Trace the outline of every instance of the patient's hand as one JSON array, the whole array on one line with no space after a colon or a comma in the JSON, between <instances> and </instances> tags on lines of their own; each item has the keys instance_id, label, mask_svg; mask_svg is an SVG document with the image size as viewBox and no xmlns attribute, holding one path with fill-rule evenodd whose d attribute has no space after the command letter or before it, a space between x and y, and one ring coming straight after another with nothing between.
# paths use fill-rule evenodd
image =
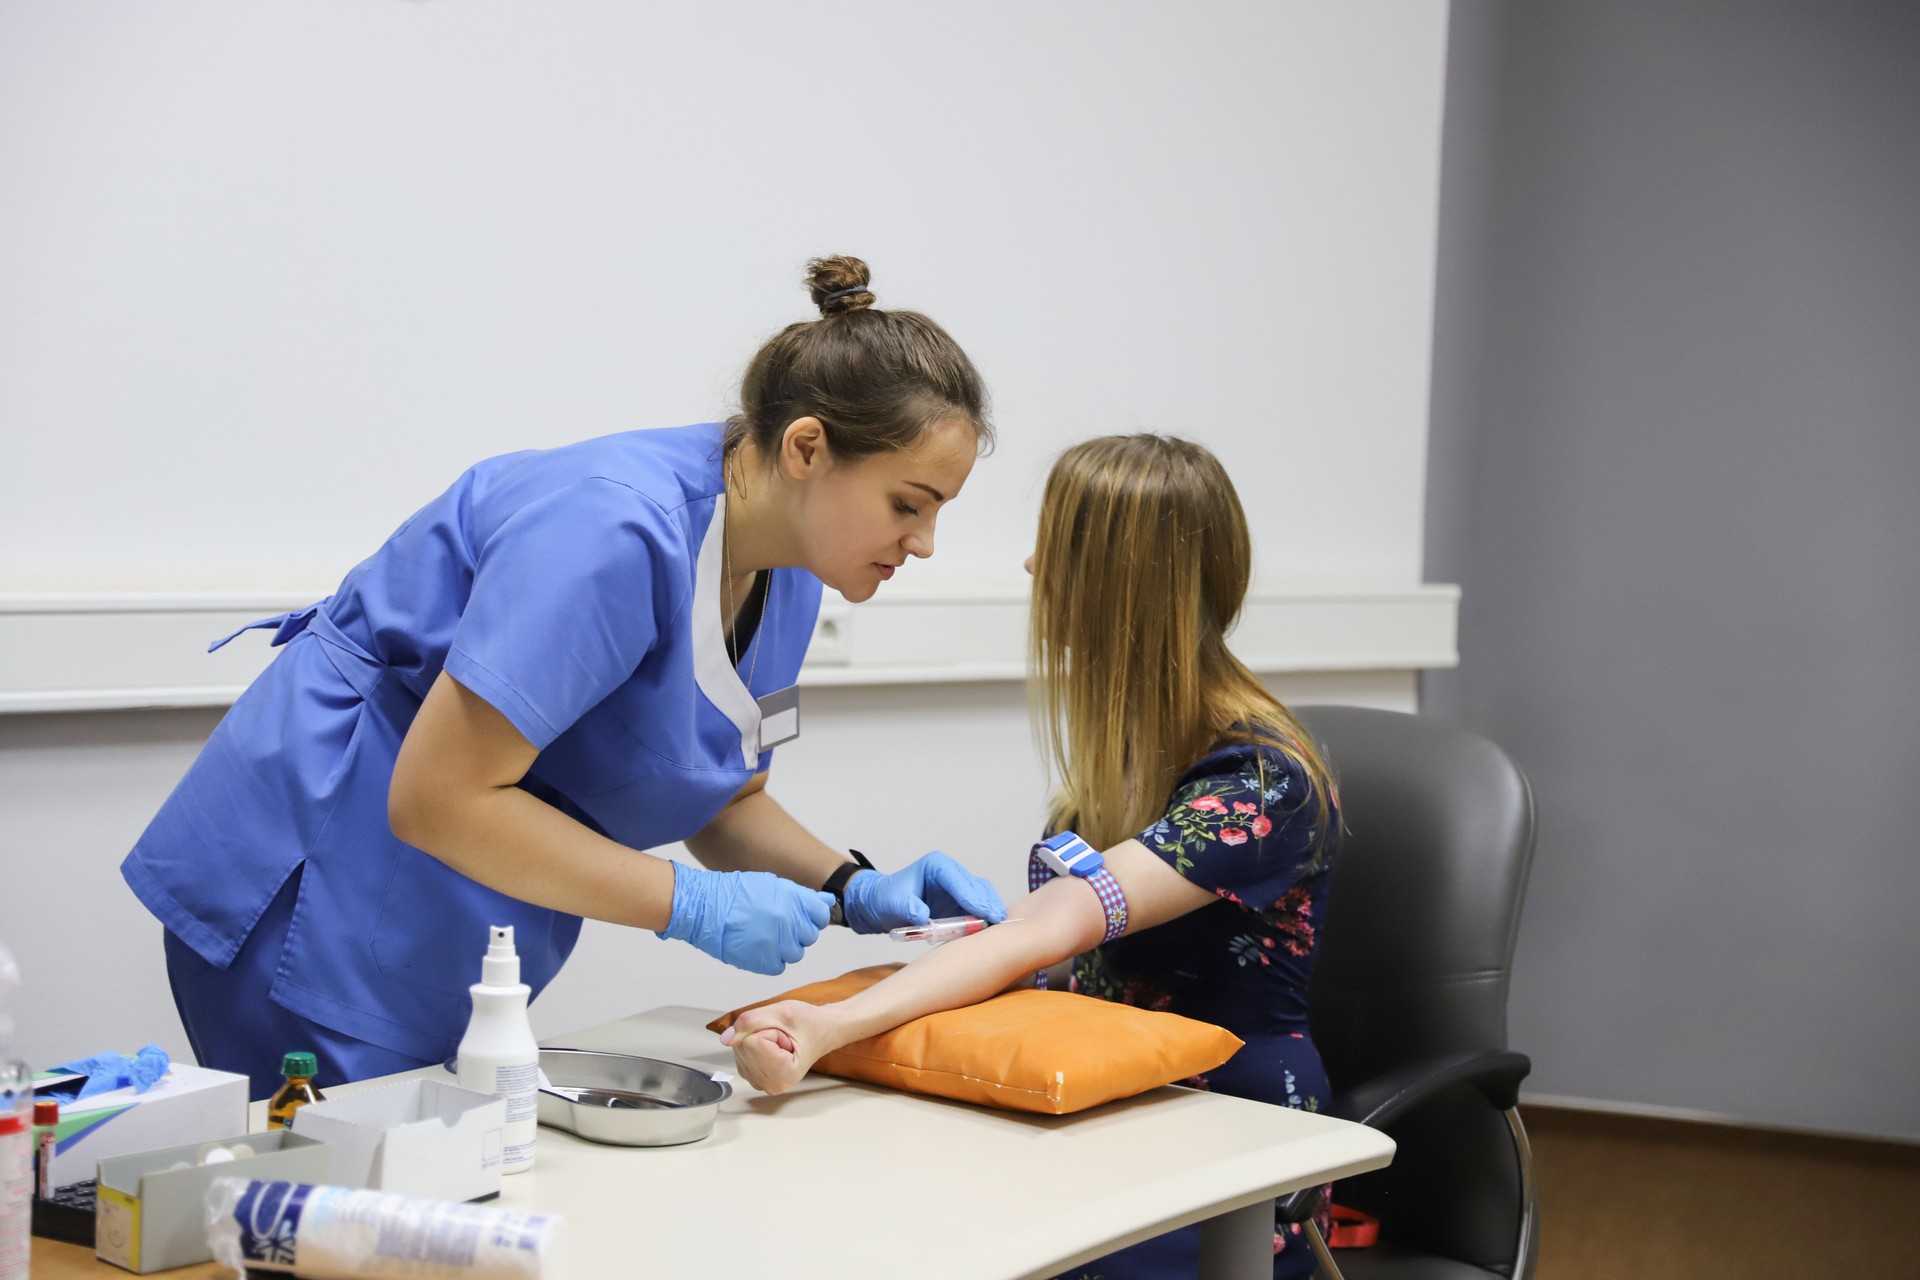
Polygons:
<instances>
[{"instance_id":1,"label":"patient's hand","mask_svg":"<svg viewBox=\"0 0 1920 1280\"><path fill-rule=\"evenodd\" d=\"M733 1048L739 1073L754 1087L772 1096L793 1088L821 1056L840 1046L831 1033L831 1018L819 1006L790 999L743 1012L722 1036L722 1043Z\"/></svg>"}]
</instances>

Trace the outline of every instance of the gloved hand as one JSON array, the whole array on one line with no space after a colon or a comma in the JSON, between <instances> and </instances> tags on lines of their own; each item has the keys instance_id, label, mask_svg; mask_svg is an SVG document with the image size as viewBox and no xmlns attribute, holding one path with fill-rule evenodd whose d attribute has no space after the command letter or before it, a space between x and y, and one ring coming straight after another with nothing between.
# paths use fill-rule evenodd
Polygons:
<instances>
[{"instance_id":1,"label":"gloved hand","mask_svg":"<svg viewBox=\"0 0 1920 1280\"><path fill-rule=\"evenodd\" d=\"M937 850L927 854L900 871L889 874L871 870L856 872L843 889L844 913L848 925L857 933L876 933L907 925L923 925L936 917L973 915L997 925L1007 917L1004 905L990 882L970 874L960 863Z\"/></svg>"},{"instance_id":2,"label":"gloved hand","mask_svg":"<svg viewBox=\"0 0 1920 1280\"><path fill-rule=\"evenodd\" d=\"M832 895L806 888L768 872L715 872L674 862L675 882L670 921L657 936L685 941L732 966L767 975L780 974L788 964L798 961L830 920Z\"/></svg>"}]
</instances>

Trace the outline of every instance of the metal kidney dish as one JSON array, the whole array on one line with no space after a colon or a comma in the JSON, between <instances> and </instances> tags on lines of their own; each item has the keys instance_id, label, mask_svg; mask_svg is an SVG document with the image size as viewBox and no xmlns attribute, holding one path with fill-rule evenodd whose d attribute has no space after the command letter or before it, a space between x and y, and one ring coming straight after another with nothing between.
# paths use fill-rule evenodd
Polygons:
<instances>
[{"instance_id":1,"label":"metal kidney dish","mask_svg":"<svg viewBox=\"0 0 1920 1280\"><path fill-rule=\"evenodd\" d=\"M731 1085L697 1069L662 1060L613 1052L573 1049L541 1049L539 1063L543 1081L537 1093L537 1122L599 1143L632 1146L669 1146L696 1142L711 1133L720 1105L732 1095ZM457 1077L457 1058L444 1062L443 1070Z\"/></svg>"},{"instance_id":2,"label":"metal kidney dish","mask_svg":"<svg viewBox=\"0 0 1920 1280\"><path fill-rule=\"evenodd\" d=\"M641 1056L589 1050L542 1049L539 1063L546 1080L538 1093L538 1118L540 1124L568 1131L590 1141L627 1146L666 1146L695 1142L710 1135L720 1106L732 1093L731 1085L691 1067Z\"/></svg>"}]
</instances>

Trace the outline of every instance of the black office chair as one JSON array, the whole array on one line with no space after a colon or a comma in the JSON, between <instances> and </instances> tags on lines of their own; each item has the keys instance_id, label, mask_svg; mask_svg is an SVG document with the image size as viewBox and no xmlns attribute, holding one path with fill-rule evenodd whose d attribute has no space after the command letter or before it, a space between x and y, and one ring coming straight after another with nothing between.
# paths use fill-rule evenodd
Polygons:
<instances>
[{"instance_id":1,"label":"black office chair","mask_svg":"<svg viewBox=\"0 0 1920 1280\"><path fill-rule=\"evenodd\" d=\"M1338 1183L1335 1199L1381 1219L1380 1244L1330 1255L1311 1222L1319 1191L1305 1190L1279 1201L1283 1218L1304 1224L1329 1280L1527 1280L1537 1256L1537 1209L1529 1147L1515 1104L1531 1061L1507 1048L1506 1018L1511 960L1533 849L1535 808L1525 775L1499 747L1467 729L1422 716L1342 706L1296 708L1324 750L1338 780L1345 837L1333 874L1322 940L1310 989L1311 1026L1334 1091L1330 1114L1383 1129L1399 1144L1390 1168Z\"/></svg>"}]
</instances>

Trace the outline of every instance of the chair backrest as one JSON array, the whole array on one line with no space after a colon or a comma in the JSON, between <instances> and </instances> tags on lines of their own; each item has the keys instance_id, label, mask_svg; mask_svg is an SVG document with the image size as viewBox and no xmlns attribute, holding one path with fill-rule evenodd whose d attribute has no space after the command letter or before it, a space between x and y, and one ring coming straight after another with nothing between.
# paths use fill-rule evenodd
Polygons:
<instances>
[{"instance_id":1,"label":"chair backrest","mask_svg":"<svg viewBox=\"0 0 1920 1280\"><path fill-rule=\"evenodd\" d=\"M1338 781L1344 832L1309 994L1312 1031L1336 1093L1394 1068L1454 1051L1507 1048L1507 1008L1511 962L1534 845L1534 805L1528 782L1515 764L1496 744L1462 727L1416 715L1340 705L1295 708L1324 750ZM1337 1198L1381 1214L1386 1238L1493 1269L1510 1262L1521 1199L1505 1124L1478 1096L1465 1091L1419 1113L1392 1131L1402 1146L1391 1169L1341 1185Z\"/></svg>"}]
</instances>

